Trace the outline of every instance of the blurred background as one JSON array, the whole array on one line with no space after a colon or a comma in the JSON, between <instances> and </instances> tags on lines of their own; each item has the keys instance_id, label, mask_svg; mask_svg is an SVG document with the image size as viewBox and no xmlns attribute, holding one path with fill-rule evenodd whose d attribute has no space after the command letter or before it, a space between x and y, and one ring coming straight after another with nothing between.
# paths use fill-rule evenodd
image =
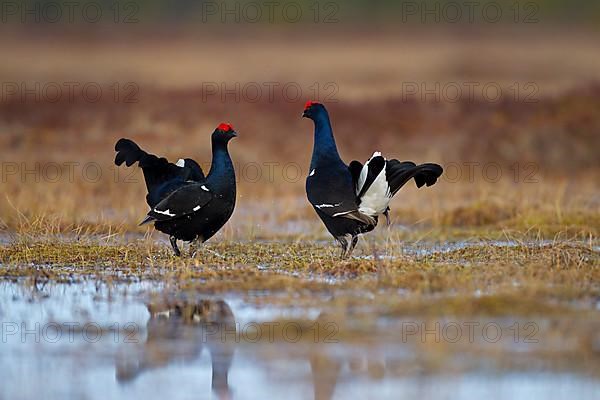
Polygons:
<instances>
[{"instance_id":1,"label":"blurred background","mask_svg":"<svg viewBox=\"0 0 600 400\"><path fill-rule=\"evenodd\" d=\"M480 227L531 229L543 237L561 233L584 237L597 234L599 225L600 127L600 3L585 1L316 1L110 1L3 1L0 16L1 81L0 118L1 177L0 226L5 230L69 231L82 226L101 231L117 229L145 232L136 226L145 214L143 175L138 170L113 167L114 143L121 137L132 138L148 151L171 159L191 157L210 168L210 134L222 120L232 123L240 135L230 146L239 179L239 206L223 234L248 238L307 233L325 235L305 201L303 191L312 149L312 123L299 117L307 99L319 100L328 106L342 158L365 161L377 149L389 158L443 164L446 172L440 184L424 191L408 188L391 203L395 221L401 225L441 229Z\"/></svg>"}]
</instances>

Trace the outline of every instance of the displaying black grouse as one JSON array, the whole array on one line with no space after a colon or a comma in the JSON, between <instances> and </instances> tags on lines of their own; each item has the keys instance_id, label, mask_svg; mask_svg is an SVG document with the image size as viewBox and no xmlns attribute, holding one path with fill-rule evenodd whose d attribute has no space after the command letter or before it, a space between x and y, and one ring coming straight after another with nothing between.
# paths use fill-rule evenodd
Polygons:
<instances>
[{"instance_id":1,"label":"displaying black grouse","mask_svg":"<svg viewBox=\"0 0 600 400\"><path fill-rule=\"evenodd\" d=\"M146 200L151 209L140 225L153 222L156 229L169 235L171 244L176 255L181 254L177 244L177 240L202 243L211 237L229 220L235 207L236 193L235 173L233 163L228 152L228 142L237 135L231 124L221 123L212 134L212 166L206 178L201 168L193 159L181 159L175 164L146 152L131 140L122 138L115 145L116 155L115 164L119 166L125 163L128 167L137 162L143 172L148 192Z\"/></svg>"},{"instance_id":2,"label":"displaying black grouse","mask_svg":"<svg viewBox=\"0 0 600 400\"><path fill-rule=\"evenodd\" d=\"M391 199L405 183L414 178L417 187L434 185L444 170L437 164L428 163L419 165L409 161L387 160L378 151L363 165L357 161L352 161L349 166L342 161L338 153L328 113L325 107L320 103L309 101L306 105L302 116L313 120L315 125L314 138L314 145L309 175L306 182L306 188L308 199L328 230L340 244L342 248L342 257L350 255L358 241L358 235L373 230L377 224L379 215L384 215L389 225L389 203Z\"/></svg>"}]
</instances>

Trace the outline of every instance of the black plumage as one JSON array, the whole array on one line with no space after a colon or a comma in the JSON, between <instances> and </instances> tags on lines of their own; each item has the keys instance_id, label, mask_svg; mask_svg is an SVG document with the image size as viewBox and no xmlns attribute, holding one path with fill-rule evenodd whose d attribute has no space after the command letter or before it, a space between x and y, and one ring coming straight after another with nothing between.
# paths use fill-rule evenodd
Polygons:
<instances>
[{"instance_id":1,"label":"black plumage","mask_svg":"<svg viewBox=\"0 0 600 400\"><path fill-rule=\"evenodd\" d=\"M222 123L212 134L212 164L209 174L205 176L200 166L193 159L182 159L175 164L146 152L129 139L120 139L115 146L116 153L115 164L119 166L123 164L130 166L137 162L143 172L148 192L146 200L151 209L141 224L142 225L153 221L156 229L169 235L172 247L176 255L180 255L176 240L202 243L211 237L229 220L235 207L236 187L234 166L228 151L228 143L236 134L231 125Z\"/></svg>"},{"instance_id":2,"label":"black plumage","mask_svg":"<svg viewBox=\"0 0 600 400\"><path fill-rule=\"evenodd\" d=\"M315 102L307 102L303 116L315 121L314 144L309 175L306 182L306 188L308 199L328 230L340 244L342 248L342 256L349 256L357 243L359 235L373 230L377 224L379 215L384 215L389 225L389 202L402 186L412 178L418 187L434 185L443 172L442 166L431 163L418 165L409 161L387 160L377 151L364 165L356 160L347 165L343 162L338 153L328 113L322 104Z\"/></svg>"}]
</instances>

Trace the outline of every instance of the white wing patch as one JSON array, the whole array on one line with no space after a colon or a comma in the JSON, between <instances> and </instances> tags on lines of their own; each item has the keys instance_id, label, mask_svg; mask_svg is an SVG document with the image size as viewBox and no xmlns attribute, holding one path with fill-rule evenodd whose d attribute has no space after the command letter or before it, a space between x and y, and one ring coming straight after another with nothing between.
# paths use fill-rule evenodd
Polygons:
<instances>
[{"instance_id":1,"label":"white wing patch","mask_svg":"<svg viewBox=\"0 0 600 400\"><path fill-rule=\"evenodd\" d=\"M173 217L177 214L172 214L169 209L165 211L159 210L155 208L153 211L159 214L166 215L170 217Z\"/></svg>"},{"instance_id":2,"label":"white wing patch","mask_svg":"<svg viewBox=\"0 0 600 400\"><path fill-rule=\"evenodd\" d=\"M202 206L197 206L193 208L193 210L194 212L199 210L201 207Z\"/></svg>"},{"instance_id":3,"label":"white wing patch","mask_svg":"<svg viewBox=\"0 0 600 400\"><path fill-rule=\"evenodd\" d=\"M346 211L333 214L333 218L334 217L345 215L350 213L354 211L352 210L348 211Z\"/></svg>"},{"instance_id":4,"label":"white wing patch","mask_svg":"<svg viewBox=\"0 0 600 400\"><path fill-rule=\"evenodd\" d=\"M208 192L209 190L204 184L203 186L202 184L201 189Z\"/></svg>"},{"instance_id":5,"label":"white wing patch","mask_svg":"<svg viewBox=\"0 0 600 400\"><path fill-rule=\"evenodd\" d=\"M323 208L330 208L337 207L341 205L341 203L338 203L334 204L325 204L315 205L315 207L320 209Z\"/></svg>"},{"instance_id":6,"label":"white wing patch","mask_svg":"<svg viewBox=\"0 0 600 400\"><path fill-rule=\"evenodd\" d=\"M185 167L185 160L183 159L179 159L175 165L181 168Z\"/></svg>"},{"instance_id":7,"label":"white wing patch","mask_svg":"<svg viewBox=\"0 0 600 400\"><path fill-rule=\"evenodd\" d=\"M313 176L315 173L316 169L314 169L310 172L309 176Z\"/></svg>"},{"instance_id":8,"label":"white wing patch","mask_svg":"<svg viewBox=\"0 0 600 400\"><path fill-rule=\"evenodd\" d=\"M364 214L371 216L375 216L384 213L387 209L392 196L386 175L387 159L384 167L368 189L360 199L359 211ZM361 171L357 188L357 194L359 193L365 183L368 172L368 167L370 162L374 157L381 156L381 152L375 152L369 161L365 165Z\"/></svg>"}]
</instances>

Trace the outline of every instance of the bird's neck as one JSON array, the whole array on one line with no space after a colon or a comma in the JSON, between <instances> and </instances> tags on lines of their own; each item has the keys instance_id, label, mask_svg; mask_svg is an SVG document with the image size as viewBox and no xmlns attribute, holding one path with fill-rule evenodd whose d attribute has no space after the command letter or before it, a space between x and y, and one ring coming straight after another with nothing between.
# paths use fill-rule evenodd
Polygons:
<instances>
[{"instance_id":1,"label":"bird's neck","mask_svg":"<svg viewBox=\"0 0 600 400\"><path fill-rule=\"evenodd\" d=\"M212 150L212 163L211 168L207 177L207 181L218 186L235 184L235 175L234 166L228 151L227 144L225 143L213 143Z\"/></svg>"},{"instance_id":2,"label":"bird's neck","mask_svg":"<svg viewBox=\"0 0 600 400\"><path fill-rule=\"evenodd\" d=\"M340 157L336 145L330 121L328 116L326 113L322 113L314 119L315 128L314 133L314 144L311 162L311 169L313 169L320 165L340 161Z\"/></svg>"}]
</instances>

